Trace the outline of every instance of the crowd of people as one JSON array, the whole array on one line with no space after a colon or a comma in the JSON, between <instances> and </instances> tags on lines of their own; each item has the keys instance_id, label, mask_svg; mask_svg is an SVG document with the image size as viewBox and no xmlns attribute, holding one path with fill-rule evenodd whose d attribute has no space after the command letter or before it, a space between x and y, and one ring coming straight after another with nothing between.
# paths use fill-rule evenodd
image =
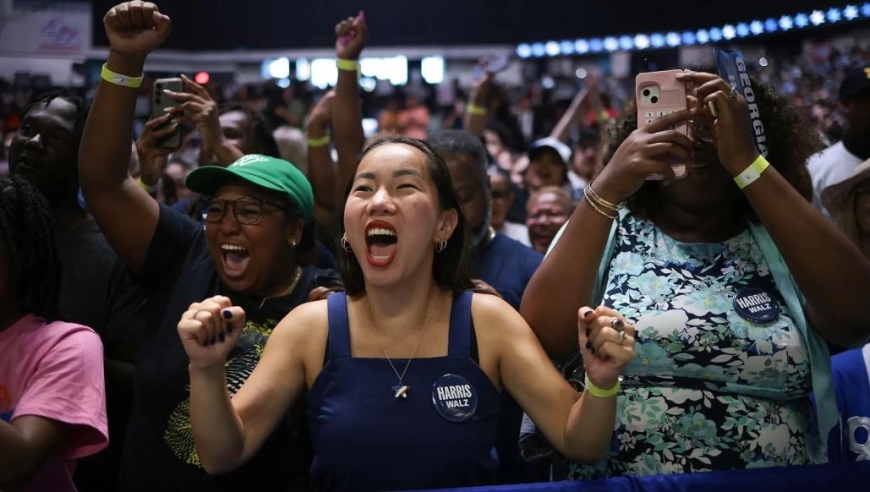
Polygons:
<instances>
[{"instance_id":1,"label":"crowd of people","mask_svg":"<svg viewBox=\"0 0 870 492\"><path fill-rule=\"evenodd\" d=\"M7 102L0 117L8 137L8 177L0 177L0 421L0 490L83 492L155 490L409 490L715 471L870 459L870 302L870 65L864 52L815 54L827 60L806 74L783 68L751 74L752 102L709 67L680 71L675 80L690 88L686 108L639 128L635 101L614 90L620 83L590 74L574 98L552 113L541 110L533 90L514 98L486 71L436 129L418 98L382 111L378 137L365 138L358 69L369 35L363 12L334 25L338 84L313 102L290 90L273 106L221 99L220 92L183 77L184 90L161 93L173 103L165 115L137 122L139 99L152 90L142 73L147 59L170 35L172 20L149 2L131 1L112 7L103 20L110 47L92 102L70 92L41 92L20 112ZM765 128L763 148L755 138L753 116ZM165 143L181 129L177 146Z\"/></svg>"}]
</instances>

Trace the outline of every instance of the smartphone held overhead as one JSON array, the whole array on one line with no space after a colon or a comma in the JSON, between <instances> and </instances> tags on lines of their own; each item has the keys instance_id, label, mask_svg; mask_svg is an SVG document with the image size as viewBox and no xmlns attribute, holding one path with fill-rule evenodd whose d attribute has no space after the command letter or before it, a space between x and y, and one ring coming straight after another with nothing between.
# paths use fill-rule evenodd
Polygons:
<instances>
[{"instance_id":1,"label":"smartphone held overhead","mask_svg":"<svg viewBox=\"0 0 870 492\"><path fill-rule=\"evenodd\" d=\"M677 74L681 73L680 69L666 71L640 73L636 78L637 121L638 128L642 129L659 119L673 113L688 109L686 85L676 79ZM674 159L672 166L677 178L682 178L687 175L688 163L678 162ZM688 135L688 126L684 123L672 127L671 129ZM647 178L653 180L662 180L663 176L655 175Z\"/></svg>"},{"instance_id":2,"label":"smartphone held overhead","mask_svg":"<svg viewBox=\"0 0 870 492\"><path fill-rule=\"evenodd\" d=\"M180 93L184 91L184 84L181 78L165 78L155 80L153 90L151 119L160 118L165 115L167 109L175 106L178 104L175 100L168 96L165 91L168 91ZM161 147L174 149L180 147L181 143L181 125L178 125L175 131L160 140L158 144ZM172 124L174 120L170 120L167 125Z\"/></svg>"}]
</instances>

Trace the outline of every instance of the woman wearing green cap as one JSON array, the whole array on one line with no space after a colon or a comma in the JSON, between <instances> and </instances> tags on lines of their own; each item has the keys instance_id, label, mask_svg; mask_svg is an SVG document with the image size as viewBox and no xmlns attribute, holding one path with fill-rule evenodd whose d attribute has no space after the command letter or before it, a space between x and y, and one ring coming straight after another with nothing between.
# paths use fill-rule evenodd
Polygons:
<instances>
[{"instance_id":1,"label":"woman wearing green cap","mask_svg":"<svg viewBox=\"0 0 870 492\"><path fill-rule=\"evenodd\" d=\"M236 471L217 478L204 473L194 447L189 416L188 359L176 333L177 320L190 304L219 294L246 308L248 322L236 330L240 339L226 361L227 389L233 395L256 367L266 342L277 322L295 307L308 301L311 290L321 285L335 285L339 277L333 272L300 265L298 254L304 222L313 216L312 189L304 175L288 162L261 155L247 155L226 168L202 166L188 177L187 186L193 191L213 198L205 212L205 227L156 202L125 172L137 90L135 86L147 54L162 43L169 31L170 20L151 3L130 2L111 9L104 20L111 50L104 72L104 79L98 88L80 148L80 176L89 207L116 253L130 267L149 299L151 319L137 366L135 407L128 428L119 491L172 490L220 491L225 490L297 490L307 488L311 450L301 406L287 413L260 451Z\"/></svg>"}]
</instances>

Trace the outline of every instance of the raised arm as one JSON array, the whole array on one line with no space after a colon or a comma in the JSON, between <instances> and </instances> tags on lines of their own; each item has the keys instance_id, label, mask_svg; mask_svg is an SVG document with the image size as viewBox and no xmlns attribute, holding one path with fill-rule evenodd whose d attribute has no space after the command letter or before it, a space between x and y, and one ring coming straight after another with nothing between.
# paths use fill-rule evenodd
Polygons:
<instances>
[{"instance_id":1,"label":"raised arm","mask_svg":"<svg viewBox=\"0 0 870 492\"><path fill-rule=\"evenodd\" d=\"M550 137L556 138L563 142L568 142L570 138L570 131L572 126L577 123L579 119L583 116L583 110L588 108L588 91L584 89L579 92L573 99L571 104L564 114L557 123L551 132Z\"/></svg>"},{"instance_id":2,"label":"raised arm","mask_svg":"<svg viewBox=\"0 0 870 492\"><path fill-rule=\"evenodd\" d=\"M623 338L610 324L615 316L625 323L624 318L608 308L600 307L594 310L584 307L575 323L574 337L579 337L586 374L594 387L579 395L556 370L522 317L499 299L492 296L476 295L472 310L477 327L496 326L497 330L482 329L481 347L498 346L499 376L503 385L529 415L551 444L563 455L581 462L597 462L604 458L615 426L616 405L619 377L633 356L634 331L633 326L625 324Z\"/></svg>"},{"instance_id":3,"label":"raised arm","mask_svg":"<svg viewBox=\"0 0 870 492\"><path fill-rule=\"evenodd\" d=\"M102 80L99 85L84 131L79 153L79 176L88 206L115 252L131 270L137 271L143 264L160 215L158 205L128 173L133 118L138 89ZM104 23L110 46L106 67L117 75L114 79L142 76L146 55L159 47L169 34L171 23L169 18L159 12L155 4L129 1L112 8L105 16Z\"/></svg>"},{"instance_id":4,"label":"raised arm","mask_svg":"<svg viewBox=\"0 0 870 492\"><path fill-rule=\"evenodd\" d=\"M233 398L227 391L225 368L226 359L245 327L245 314L241 308L232 306L229 298L218 296L192 305L183 315L178 327L182 343L190 359L190 414L195 447L204 469L211 474L225 473L238 468L254 456L293 404L316 375L306 369L306 363L322 365L322 356L326 341L326 311L324 302L307 303L295 309L273 330L260 360L252 374Z\"/></svg>"},{"instance_id":5,"label":"raised arm","mask_svg":"<svg viewBox=\"0 0 870 492\"><path fill-rule=\"evenodd\" d=\"M557 359L564 357L576 346L576 312L583 305L595 305L601 300L592 298L595 283L613 221L600 213L584 198L577 207L528 285L522 299L520 312L530 325L549 355ZM636 130L619 148L611 160L591 186L598 195L614 204L623 202L640 188L649 175L659 174L673 180L674 172L670 165L657 159L664 154L675 154L689 161L691 153L691 143L685 135L665 129L689 119L691 114L688 110L659 119L642 130Z\"/></svg>"},{"instance_id":6,"label":"raised arm","mask_svg":"<svg viewBox=\"0 0 870 492\"><path fill-rule=\"evenodd\" d=\"M335 191L338 186L336 166L330 154L329 137L329 131L332 118L332 111L335 92L330 90L324 95L313 109L306 124L306 134L308 145L308 177L313 189L315 204L315 213L319 229L330 231L335 230L338 218L335 206Z\"/></svg>"},{"instance_id":7,"label":"raised arm","mask_svg":"<svg viewBox=\"0 0 870 492\"><path fill-rule=\"evenodd\" d=\"M465 114L464 121L464 126L466 131L479 138L483 138L484 131L488 122L488 116L487 114L489 98L494 78L493 72L485 71L483 78L475 82L472 88L469 103L469 107Z\"/></svg>"},{"instance_id":8,"label":"raised arm","mask_svg":"<svg viewBox=\"0 0 870 492\"><path fill-rule=\"evenodd\" d=\"M334 110L332 116L332 122L338 159L337 183L334 187L334 197L335 210L343 210L345 196L344 191L353 176L356 164L365 142L362 124L362 109L359 88L358 70L350 66L342 68L345 63L358 62L361 53L368 39L368 31L363 12L360 12L357 17L344 20L335 27L336 43L336 54L339 60L338 80L335 90Z\"/></svg>"},{"instance_id":9,"label":"raised arm","mask_svg":"<svg viewBox=\"0 0 870 492\"><path fill-rule=\"evenodd\" d=\"M776 245L807 301L807 313L814 329L828 341L843 345L866 343L870 331L870 262L846 237L791 186L773 167L768 167L756 181L742 190ZM719 159L732 176L740 175L759 155L754 141L748 105L742 96L730 98L731 86L715 74L690 73L682 78L699 84L698 95L705 105L712 102L716 106L718 116L715 121L717 131Z\"/></svg>"}]
</instances>

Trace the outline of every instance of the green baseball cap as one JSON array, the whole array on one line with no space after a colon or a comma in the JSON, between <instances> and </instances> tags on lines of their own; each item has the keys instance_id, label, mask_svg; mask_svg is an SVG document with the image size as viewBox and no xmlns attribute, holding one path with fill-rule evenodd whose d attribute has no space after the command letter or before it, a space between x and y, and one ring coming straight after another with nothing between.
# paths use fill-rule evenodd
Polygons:
<instances>
[{"instance_id":1,"label":"green baseball cap","mask_svg":"<svg viewBox=\"0 0 870 492\"><path fill-rule=\"evenodd\" d=\"M202 195L213 196L222 185L229 179L240 179L253 185L285 195L291 199L298 207L305 221L312 220L314 208L313 192L309 181L301 171L288 161L259 154L252 154L244 156L226 168L218 166L203 166L191 172L185 180L186 186L191 190Z\"/></svg>"}]
</instances>

